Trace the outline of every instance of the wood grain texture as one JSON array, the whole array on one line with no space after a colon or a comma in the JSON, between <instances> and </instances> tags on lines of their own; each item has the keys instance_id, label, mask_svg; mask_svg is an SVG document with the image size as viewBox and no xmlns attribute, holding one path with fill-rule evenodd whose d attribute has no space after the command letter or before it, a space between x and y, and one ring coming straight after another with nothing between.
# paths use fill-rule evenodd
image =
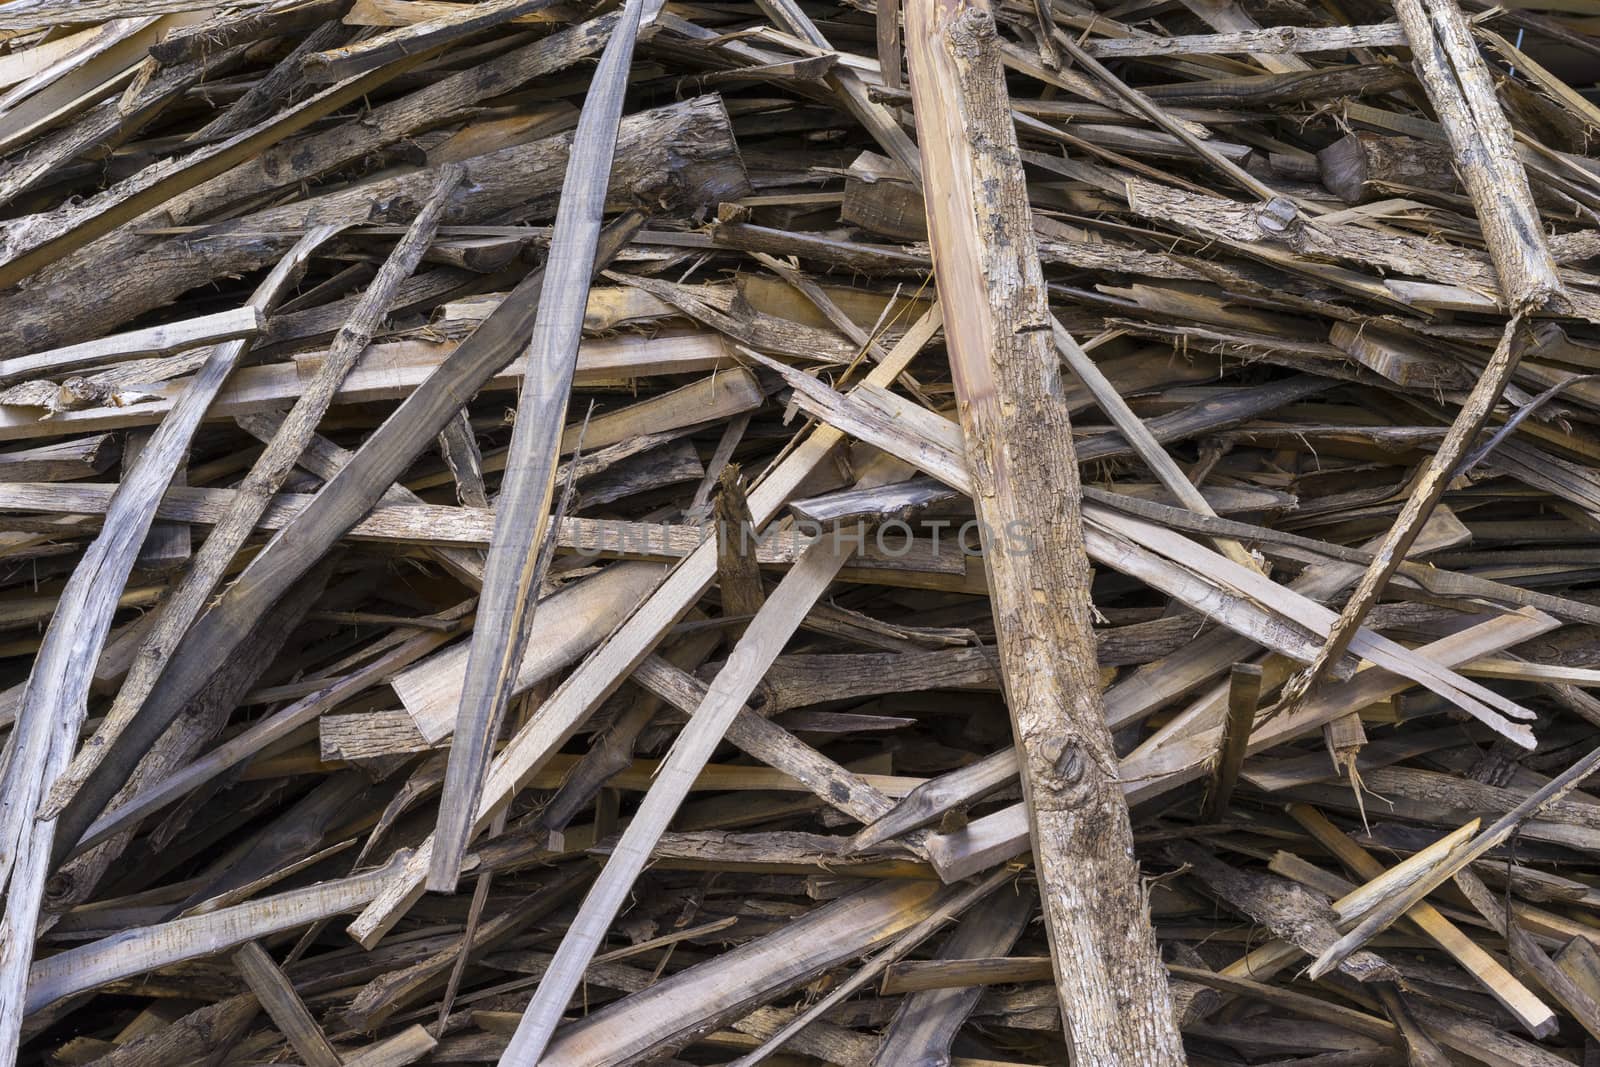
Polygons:
<instances>
[{"instance_id":1,"label":"wood grain texture","mask_svg":"<svg viewBox=\"0 0 1600 1067\"><path fill-rule=\"evenodd\" d=\"M950 309L947 333L977 513L986 526L985 553L1007 700L1021 757L1022 778L1061 1005L1075 1061L1092 1065L1184 1063L1184 1055L1132 852L1131 828L1115 775L1115 756L1105 723L1096 676L1076 460L1064 408L1044 289L991 13L982 3L941 2L907 7L907 45L934 259L941 297ZM1012 549L1004 535L1019 528L1027 551Z\"/></svg>"}]
</instances>

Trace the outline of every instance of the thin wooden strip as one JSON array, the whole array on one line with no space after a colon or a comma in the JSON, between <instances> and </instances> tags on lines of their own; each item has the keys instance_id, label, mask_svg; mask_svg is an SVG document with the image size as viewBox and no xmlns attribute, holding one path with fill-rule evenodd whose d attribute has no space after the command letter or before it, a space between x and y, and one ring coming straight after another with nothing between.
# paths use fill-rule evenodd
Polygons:
<instances>
[{"instance_id":1,"label":"thin wooden strip","mask_svg":"<svg viewBox=\"0 0 1600 1067\"><path fill-rule=\"evenodd\" d=\"M1013 880L1011 871L1001 870L976 884L964 887L896 940L892 945L857 968L853 974L793 1018L754 1050L734 1061L729 1067L753 1067L779 1050L809 1024L859 990L865 987L891 964L905 955L944 925Z\"/></svg>"},{"instance_id":2,"label":"thin wooden strip","mask_svg":"<svg viewBox=\"0 0 1600 1067\"><path fill-rule=\"evenodd\" d=\"M663 833L700 771L766 670L848 558L835 537L822 536L808 548L755 617L688 724L675 741L656 778L561 942L501 1062L505 1064L538 1063L584 972L647 860L658 836Z\"/></svg>"},{"instance_id":3,"label":"thin wooden strip","mask_svg":"<svg viewBox=\"0 0 1600 1067\"><path fill-rule=\"evenodd\" d=\"M608 1062L625 1063L670 1052L767 1003L800 984L902 933L933 912L949 892L933 882L882 882L785 923L778 931L666 978L645 989L588 1014L558 1033L540 1062L541 1067L577 1067Z\"/></svg>"},{"instance_id":4,"label":"thin wooden strip","mask_svg":"<svg viewBox=\"0 0 1600 1067\"><path fill-rule=\"evenodd\" d=\"M1021 805L1016 805L975 820L962 830L928 838L929 859L945 879L963 878L1012 857L1028 847L1027 822ZM1256 754L1321 727L1325 723L1409 686L1410 681L1381 670L1366 670L1346 682L1330 687L1295 710L1277 716L1255 729L1246 755ZM1123 760L1119 770L1131 802L1152 798L1202 777L1220 739L1220 727L1175 741L1159 750ZM1559 627L1558 621L1528 608L1478 625L1421 647L1417 652L1443 665L1453 665L1524 642Z\"/></svg>"},{"instance_id":5,"label":"thin wooden strip","mask_svg":"<svg viewBox=\"0 0 1600 1067\"><path fill-rule=\"evenodd\" d=\"M1493 957L1430 904L1421 902L1406 913L1408 918L1455 959L1536 1037L1549 1036L1557 1027L1557 1020L1552 1010ZM1381 875L1385 869L1378 860L1340 831L1316 809L1304 804L1288 805L1289 814L1358 876L1369 881Z\"/></svg>"},{"instance_id":6,"label":"thin wooden strip","mask_svg":"<svg viewBox=\"0 0 1600 1067\"><path fill-rule=\"evenodd\" d=\"M1308 598L1160 526L1094 503L1082 505L1089 557L1148 583L1280 652L1304 661L1299 628L1322 637L1329 633L1337 620L1332 612ZM803 408L909 462L961 491L974 494L973 479L949 421L881 389L862 389L845 398L820 382L751 352L746 354L783 374ZM1533 746L1532 730L1514 719L1533 719L1533 713L1481 685L1417 656L1397 643L1364 629L1348 643L1354 652L1386 668L1396 670L1450 699L1523 747ZM1014 548L1014 538L1040 529L1039 522L1018 531L993 520L987 522L990 531L1008 530L1005 545ZM1278 626L1243 625L1261 618L1258 609L1270 614Z\"/></svg>"},{"instance_id":7,"label":"thin wooden strip","mask_svg":"<svg viewBox=\"0 0 1600 1067\"><path fill-rule=\"evenodd\" d=\"M253 305L114 335L97 340L29 355L0 360L0 380L11 380L34 375L49 375L141 357L169 354L180 350L253 337L263 328L264 320L261 309Z\"/></svg>"},{"instance_id":8,"label":"thin wooden strip","mask_svg":"<svg viewBox=\"0 0 1600 1067\"><path fill-rule=\"evenodd\" d=\"M663 634L696 602L716 575L715 542L706 542L682 561L610 638L576 668L542 706L540 714L518 733L496 759L478 816L480 827L528 777L555 752L591 712L655 646ZM843 439L843 434L831 427L820 427L773 468L749 494L752 516L757 523L769 522L805 479ZM357 942L370 947L397 921L422 888L426 859L417 859L348 929ZM872 368L862 385L887 384L899 375L939 329L943 318L936 304L901 338L885 361ZM431 842L424 842L418 849L419 858L431 850Z\"/></svg>"},{"instance_id":9,"label":"thin wooden strip","mask_svg":"<svg viewBox=\"0 0 1600 1067\"><path fill-rule=\"evenodd\" d=\"M294 989L287 977L257 941L250 941L235 952L233 959L246 983L255 994L262 1007L308 1067L342 1067L343 1061Z\"/></svg>"},{"instance_id":10,"label":"thin wooden strip","mask_svg":"<svg viewBox=\"0 0 1600 1067\"><path fill-rule=\"evenodd\" d=\"M0 287L8 287L77 250L174 195L219 175L243 160L421 63L428 55L418 54L335 86L220 143L193 152L169 166L153 166L79 205L72 205L43 218L32 218L9 224L0 247Z\"/></svg>"},{"instance_id":11,"label":"thin wooden strip","mask_svg":"<svg viewBox=\"0 0 1600 1067\"><path fill-rule=\"evenodd\" d=\"M404 1067L421 1059L437 1046L437 1039L418 1023L343 1059L345 1067Z\"/></svg>"},{"instance_id":12,"label":"thin wooden strip","mask_svg":"<svg viewBox=\"0 0 1600 1067\"><path fill-rule=\"evenodd\" d=\"M1326 51L1344 51L1354 47L1401 47L1408 43L1402 28L1396 24L1384 23L1373 25L1345 26L1282 26L1228 33L1184 35L1165 37L1144 34L1120 38L1098 39L1086 42L1083 47L1092 56L1101 59L1170 55L1184 56L1214 54L1247 53L1254 55L1287 54Z\"/></svg>"},{"instance_id":13,"label":"thin wooden strip","mask_svg":"<svg viewBox=\"0 0 1600 1067\"><path fill-rule=\"evenodd\" d=\"M580 348L577 383L590 385L640 377L711 371L733 365L722 338L707 332L689 334L672 332L655 337L621 337L586 340ZM55 412L45 419L37 409L0 405L0 440L28 439L155 424L170 412L188 378L133 389L136 401ZM448 361L457 346L446 343L402 341L372 345L335 394L340 405L382 400L403 400ZM273 411L293 403L317 364L315 355L297 361L242 368L223 389L207 415L208 422ZM527 366L520 357L501 368L483 386L494 389L517 388Z\"/></svg>"},{"instance_id":14,"label":"thin wooden strip","mask_svg":"<svg viewBox=\"0 0 1600 1067\"><path fill-rule=\"evenodd\" d=\"M1358 925L1325 951L1312 965L1310 973L1313 978L1319 977L1394 921L1460 869L1508 839L1523 822L1538 812L1541 807L1573 790L1600 765L1600 749L1596 749L1576 762L1464 845L1454 849L1413 882L1376 903Z\"/></svg>"},{"instance_id":15,"label":"thin wooden strip","mask_svg":"<svg viewBox=\"0 0 1600 1067\"><path fill-rule=\"evenodd\" d=\"M1258 664L1234 664L1230 677L1228 712L1202 817L1206 822L1215 822L1226 812L1239 776L1257 711L1261 692L1262 669Z\"/></svg>"},{"instance_id":16,"label":"thin wooden strip","mask_svg":"<svg viewBox=\"0 0 1600 1067\"><path fill-rule=\"evenodd\" d=\"M1323 653L1287 690L1292 704L1320 680L1330 662L1343 654L1360 622L1377 600L1432 508L1436 505L1456 467L1498 403L1529 341L1528 314L1566 302L1567 291L1548 247L1522 162L1515 152L1511 127L1495 94L1492 76L1473 42L1470 29L1455 0L1396 0L1395 11L1410 43L1424 87L1452 146L1458 172L1472 199L1510 318L1496 349L1417 483L1370 566L1344 607Z\"/></svg>"},{"instance_id":17,"label":"thin wooden strip","mask_svg":"<svg viewBox=\"0 0 1600 1067\"><path fill-rule=\"evenodd\" d=\"M871 1067L897 1067L901 1064L939 1062L950 1055L951 1044L982 994L978 986L963 988L920 991L902 1000L886 1030ZM943 961L999 956L1012 950L1035 906L1031 895L1020 890L996 895L992 905L965 917L955 932L941 946L939 955ZM894 968L905 964L891 964L884 972L883 985L885 994ZM1052 978L1049 959L1044 959L1042 981Z\"/></svg>"},{"instance_id":18,"label":"thin wooden strip","mask_svg":"<svg viewBox=\"0 0 1600 1067\"><path fill-rule=\"evenodd\" d=\"M64 951L37 962L28 973L26 1000L17 1003L18 1014L33 1014L66 997L106 985L117 980L227 950L247 942L361 907L405 859L402 851L384 867L200 915L161 923Z\"/></svg>"},{"instance_id":19,"label":"thin wooden strip","mask_svg":"<svg viewBox=\"0 0 1600 1067\"><path fill-rule=\"evenodd\" d=\"M186 453L201 416L248 347L248 341L232 341L216 347L176 407L151 438L137 466L108 508L106 525L72 573L37 655L19 708L0 789L0 882L9 877L6 912L0 923L0 939L13 948L0 959L0 1065L14 1063L21 1024L21 1006L47 870L57 835L57 820L35 821L40 805L69 760L87 711L88 683L105 642L120 595L155 516L157 504ZM273 306L297 276L314 250L336 232L338 227L318 227L308 233L257 288L250 303L265 310Z\"/></svg>"},{"instance_id":20,"label":"thin wooden strip","mask_svg":"<svg viewBox=\"0 0 1600 1067\"><path fill-rule=\"evenodd\" d=\"M1109 417L1163 486L1186 508L1204 516L1215 517L1215 512L1200 492L1156 440L1142 420L1135 414L1113 384L1061 324L1059 319L1052 316L1051 325L1055 345L1073 372L1089 391L1102 411ZM1218 549L1237 563L1251 567L1260 566L1241 545L1232 539L1218 539L1215 543Z\"/></svg>"},{"instance_id":21,"label":"thin wooden strip","mask_svg":"<svg viewBox=\"0 0 1600 1067\"><path fill-rule=\"evenodd\" d=\"M309 73L324 82L350 77L419 52L437 49L460 38L542 10L553 5L556 0L486 0L486 2L445 13L426 21L400 26L345 47L315 54L307 58L305 65Z\"/></svg>"},{"instance_id":22,"label":"thin wooden strip","mask_svg":"<svg viewBox=\"0 0 1600 1067\"><path fill-rule=\"evenodd\" d=\"M479 624L473 633L430 860L428 888L453 893L470 837L495 739L531 634L545 554L534 549L548 525L566 411L588 298L635 40L646 0L628 0L593 77L574 138L545 270L545 282L528 349L528 372L524 379L478 609Z\"/></svg>"}]
</instances>

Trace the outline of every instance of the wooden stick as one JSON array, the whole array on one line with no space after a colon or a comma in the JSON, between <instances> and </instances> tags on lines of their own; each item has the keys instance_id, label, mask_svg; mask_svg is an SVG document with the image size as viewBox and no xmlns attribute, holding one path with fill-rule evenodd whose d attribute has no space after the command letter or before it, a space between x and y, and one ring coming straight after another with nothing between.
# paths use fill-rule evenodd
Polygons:
<instances>
[{"instance_id":1,"label":"wooden stick","mask_svg":"<svg viewBox=\"0 0 1600 1067\"><path fill-rule=\"evenodd\" d=\"M308 1067L341 1067L344 1063L283 972L257 941L250 941L234 953L233 960L249 988L255 993L262 1007Z\"/></svg>"},{"instance_id":2,"label":"wooden stick","mask_svg":"<svg viewBox=\"0 0 1600 1067\"><path fill-rule=\"evenodd\" d=\"M1216 762L1202 815L1204 821L1215 822L1226 812L1241 769L1258 708L1262 685L1263 668L1257 664L1235 663L1230 674L1228 716L1223 729Z\"/></svg>"},{"instance_id":3,"label":"wooden stick","mask_svg":"<svg viewBox=\"0 0 1600 1067\"><path fill-rule=\"evenodd\" d=\"M34 663L9 744L9 755L0 784L0 880L11 879L0 937L13 949L0 958L0 1066L14 1063L21 1022L21 1006L42 892L57 828L56 820L34 821L46 793L65 768L87 711L88 683L108 633L118 599L155 516L157 504L188 449L203 412L249 346L247 341L231 341L215 348L180 401L153 436L108 512L106 525L68 581ZM304 267L312 252L337 231L337 227L318 227L309 232L258 287L250 304L264 310L274 305Z\"/></svg>"},{"instance_id":4,"label":"wooden stick","mask_svg":"<svg viewBox=\"0 0 1600 1067\"><path fill-rule=\"evenodd\" d=\"M350 46L316 54L306 60L307 71L320 80L329 81L347 78L422 51L432 51L450 42L551 6L556 0L489 0L484 3L422 22L398 27L388 32L377 34Z\"/></svg>"},{"instance_id":5,"label":"wooden stick","mask_svg":"<svg viewBox=\"0 0 1600 1067\"><path fill-rule=\"evenodd\" d=\"M255 336L265 324L261 309L251 304L240 308L114 335L105 338L29 355L0 360L0 380L8 381L34 376L44 376L141 357L169 354L187 348L198 347Z\"/></svg>"},{"instance_id":6,"label":"wooden stick","mask_svg":"<svg viewBox=\"0 0 1600 1067\"><path fill-rule=\"evenodd\" d=\"M1076 459L1060 394L1059 365L1044 333L1051 328L993 18L986 3L941 2L907 6L906 39L936 273L941 297L954 310L947 336L978 515L985 526L985 560L1014 735L1021 751L1022 779L1061 1006L1076 1061L1087 1065L1183 1063L1184 1056L1132 853L1131 828L1114 772L1116 759L1101 707L1091 628ZM1015 551L1000 533L1020 525L1027 551Z\"/></svg>"},{"instance_id":7,"label":"wooden stick","mask_svg":"<svg viewBox=\"0 0 1600 1067\"><path fill-rule=\"evenodd\" d=\"M1331 946L1313 963L1310 973L1313 978L1320 977L1346 956L1380 932L1459 870L1502 843L1525 821L1538 812L1540 808L1572 791L1600 765L1600 748L1585 756L1462 846L1456 849L1411 884L1390 895L1378 907L1374 907L1360 923Z\"/></svg>"},{"instance_id":8,"label":"wooden stick","mask_svg":"<svg viewBox=\"0 0 1600 1067\"><path fill-rule=\"evenodd\" d=\"M1558 1024L1553 1012L1493 957L1424 900L1405 915L1454 958L1536 1037L1544 1037L1554 1032ZM1316 809L1304 804L1292 804L1287 807L1289 815L1360 878L1370 881L1384 873L1382 864L1331 823Z\"/></svg>"},{"instance_id":9,"label":"wooden stick","mask_svg":"<svg viewBox=\"0 0 1600 1067\"><path fill-rule=\"evenodd\" d=\"M978 883L962 888L883 951L856 969L854 973L793 1018L754 1050L734 1061L728 1067L753 1067L780 1049L804 1028L873 980L891 964L911 951L941 927L1015 878L1011 870L1001 869Z\"/></svg>"},{"instance_id":10,"label":"wooden stick","mask_svg":"<svg viewBox=\"0 0 1600 1067\"><path fill-rule=\"evenodd\" d=\"M684 731L679 735L657 777L568 930L500 1063L531 1066L539 1062L568 1002L581 981L583 973L643 867L657 838L663 833L697 775L762 676L848 557L836 538L824 535L809 547L757 614Z\"/></svg>"},{"instance_id":11,"label":"wooden stick","mask_svg":"<svg viewBox=\"0 0 1600 1067\"><path fill-rule=\"evenodd\" d=\"M982 990L975 985L962 988L920 991L903 999L889 1024L871 1067L898 1067L902 1064L939 1062L950 1055L951 1043L968 1015L977 1006ZM940 948L941 960L958 960L1002 956L1013 948L1034 908L1034 896L1019 889L996 894L991 905L967 916ZM1046 982L1052 977L1049 960L1043 960L1044 970L1037 980ZM888 983L894 963L884 971L884 985Z\"/></svg>"},{"instance_id":12,"label":"wooden stick","mask_svg":"<svg viewBox=\"0 0 1600 1067\"><path fill-rule=\"evenodd\" d=\"M344 1061L345 1067L403 1067L416 1062L429 1053L437 1046L437 1039L421 1025L415 1024L390 1037L375 1043L358 1053L348 1056Z\"/></svg>"},{"instance_id":13,"label":"wooden stick","mask_svg":"<svg viewBox=\"0 0 1600 1067\"><path fill-rule=\"evenodd\" d=\"M542 575L534 547L547 525L566 409L587 302L634 45L645 0L627 0L623 18L607 44L585 102L573 143L556 219L540 305L534 321L525 376L479 606L479 624L474 631L431 855L428 888L453 893L469 840L493 746L531 632Z\"/></svg>"},{"instance_id":14,"label":"wooden stick","mask_svg":"<svg viewBox=\"0 0 1600 1067\"><path fill-rule=\"evenodd\" d=\"M128 936L114 936L61 952L36 963L28 974L27 997L11 1010L30 1015L68 996L101 987L119 979L227 950L250 941L360 907L405 858L401 852L385 867L202 914L145 927Z\"/></svg>"},{"instance_id":15,"label":"wooden stick","mask_svg":"<svg viewBox=\"0 0 1600 1067\"><path fill-rule=\"evenodd\" d=\"M1052 334L1056 347L1072 371L1088 389L1101 409L1114 423L1163 486L1186 508L1199 514L1212 517L1216 514L1199 490L1180 469L1097 365L1062 326L1058 318L1051 316ZM1216 539L1216 547L1236 563L1253 568L1260 566L1238 542L1230 539Z\"/></svg>"},{"instance_id":16,"label":"wooden stick","mask_svg":"<svg viewBox=\"0 0 1600 1067\"><path fill-rule=\"evenodd\" d=\"M967 877L1026 850L1029 842L1026 814L1020 804L974 821L958 833L929 837L929 857L945 879ZM1387 672L1369 669L1309 700L1297 710L1280 715L1254 730L1246 755L1263 751L1312 730L1341 715L1405 688L1410 682ZM1151 798L1204 776L1208 762L1218 748L1220 727L1189 737L1176 739L1159 751L1123 759L1120 770L1130 802ZM1477 655L1498 651L1556 629L1557 621L1525 608L1441 639L1418 650L1440 664L1458 664Z\"/></svg>"},{"instance_id":17,"label":"wooden stick","mask_svg":"<svg viewBox=\"0 0 1600 1067\"><path fill-rule=\"evenodd\" d=\"M115 702L98 729L54 785L42 814L53 818L69 802L120 733L142 707L178 645L201 612L236 555L252 533L330 407L339 384L347 376L385 317L395 290L415 269L463 172L452 164L441 171L440 181L364 295L351 319L341 328L317 373L307 384L277 433L242 481L227 514L213 528L175 589L165 598Z\"/></svg>"}]
</instances>

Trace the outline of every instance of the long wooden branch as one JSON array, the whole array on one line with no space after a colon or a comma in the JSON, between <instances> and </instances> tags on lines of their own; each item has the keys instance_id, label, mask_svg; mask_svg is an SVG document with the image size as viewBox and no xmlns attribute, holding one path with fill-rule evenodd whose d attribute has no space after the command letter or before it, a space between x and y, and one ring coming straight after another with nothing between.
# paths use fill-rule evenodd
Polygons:
<instances>
[{"instance_id":1,"label":"long wooden branch","mask_svg":"<svg viewBox=\"0 0 1600 1067\"><path fill-rule=\"evenodd\" d=\"M992 14L984 1L938 0L907 5L907 48L935 267L941 298L951 310L947 337L978 516L986 531L984 548L1007 700L1022 759L1024 792L1064 1022L1075 1061L1086 1065L1183 1064L1185 1058L1133 855L1131 825L1116 779L1116 758L1104 719L1096 672L1077 470L1026 192ZM1004 534L1019 528L1027 547L1019 551Z\"/></svg>"},{"instance_id":2,"label":"long wooden branch","mask_svg":"<svg viewBox=\"0 0 1600 1067\"><path fill-rule=\"evenodd\" d=\"M205 410L250 344L238 339L215 347L181 399L150 439L109 509L106 524L67 583L35 661L8 746L7 760L0 784L0 883L10 876L4 919L0 925L0 1065L14 1063L21 1023L21 1005L48 866L57 834L56 819L35 820L45 795L68 763L87 712L89 682L105 642L120 595L153 522L159 502L184 457ZM258 287L249 303L261 311L269 310L296 279L313 251L337 231L338 227L316 227L306 235Z\"/></svg>"},{"instance_id":3,"label":"long wooden branch","mask_svg":"<svg viewBox=\"0 0 1600 1067\"><path fill-rule=\"evenodd\" d=\"M175 589L165 598L128 675L103 723L56 783L42 813L48 819L58 814L147 698L177 646L192 625L296 463L332 403L337 390L385 318L395 290L412 273L433 236L448 200L463 172L453 164L442 169L438 184L364 295L353 316L338 333L327 354L274 437L241 482L227 514L214 527Z\"/></svg>"},{"instance_id":4,"label":"long wooden branch","mask_svg":"<svg viewBox=\"0 0 1600 1067\"><path fill-rule=\"evenodd\" d=\"M1381 594L1440 498L1465 451L1475 440L1510 381L1530 340L1527 315L1563 302L1568 294L1544 238L1543 228L1509 124L1495 94L1493 80L1455 0L1396 0L1396 13L1412 47L1418 72L1448 137L1461 178L1471 196L1510 318L1496 349L1440 445L1419 478L1369 568L1352 592L1321 655L1287 690L1292 704L1319 682L1330 664L1343 656L1357 628Z\"/></svg>"},{"instance_id":5,"label":"long wooden branch","mask_svg":"<svg viewBox=\"0 0 1600 1067\"><path fill-rule=\"evenodd\" d=\"M533 326L528 358L485 574L439 812L428 883L434 891L453 892L470 835L492 750L532 629L545 556L536 548L549 520L568 398L571 390L636 34L645 0L628 0L621 23L612 35L593 78L574 139L555 223L540 304Z\"/></svg>"}]
</instances>

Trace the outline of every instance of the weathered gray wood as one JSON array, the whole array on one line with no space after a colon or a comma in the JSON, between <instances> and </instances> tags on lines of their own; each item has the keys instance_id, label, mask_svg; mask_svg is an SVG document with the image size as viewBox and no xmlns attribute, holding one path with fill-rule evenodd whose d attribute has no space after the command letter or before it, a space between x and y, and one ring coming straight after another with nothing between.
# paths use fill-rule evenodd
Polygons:
<instances>
[{"instance_id":1,"label":"weathered gray wood","mask_svg":"<svg viewBox=\"0 0 1600 1067\"><path fill-rule=\"evenodd\" d=\"M510 699L535 618L544 555L535 549L549 522L563 427L596 255L634 45L646 0L628 0L594 75L573 142L555 222L538 311L534 320L524 380L479 603L480 624L474 629L430 860L429 889L453 893L468 844L500 720Z\"/></svg>"},{"instance_id":2,"label":"weathered gray wood","mask_svg":"<svg viewBox=\"0 0 1600 1067\"><path fill-rule=\"evenodd\" d=\"M63 845L67 848L81 836L116 791L121 762L135 763L165 728L189 694L202 687L214 661L236 649L244 625L282 595L344 531L372 507L411 460L459 409L460 401L513 356L530 321L543 275L539 271L524 281L517 291L445 364L407 399L303 512L271 542L180 645L135 719L126 727L61 815ZM615 226L599 257L603 262L639 224L639 216L629 216Z\"/></svg>"},{"instance_id":3,"label":"weathered gray wood","mask_svg":"<svg viewBox=\"0 0 1600 1067\"><path fill-rule=\"evenodd\" d=\"M322 364L303 390L276 434L239 485L228 513L215 525L174 590L166 597L114 704L97 731L54 785L43 813L50 818L60 812L150 695L170 658L203 609L237 552L241 549L307 445L330 406L339 385L354 366L381 323L395 289L415 268L462 173L459 167L444 167L437 185L367 291L351 319L340 330Z\"/></svg>"},{"instance_id":4,"label":"weathered gray wood","mask_svg":"<svg viewBox=\"0 0 1600 1067\"><path fill-rule=\"evenodd\" d=\"M153 436L108 512L105 529L73 572L34 663L11 736L0 791L0 882L9 879L6 911L0 929L0 1063L9 1065L15 1059L23 996L40 902L57 828L56 819L35 820L46 795L67 765L87 710L88 683L108 633L119 596L154 519L157 504L186 452L203 412L248 347L245 341L231 341L214 348L188 391ZM319 226L308 233L257 289L250 303L264 310L276 304L311 254L338 229Z\"/></svg>"},{"instance_id":5,"label":"weathered gray wood","mask_svg":"<svg viewBox=\"0 0 1600 1067\"><path fill-rule=\"evenodd\" d=\"M826 534L811 545L762 607L735 649L729 664L716 678L686 729L679 736L652 785L565 935L501 1062L529 1067L539 1062L584 971L650 855L655 840L664 831L693 782L762 675L850 555Z\"/></svg>"},{"instance_id":6,"label":"weathered gray wood","mask_svg":"<svg viewBox=\"0 0 1600 1067\"><path fill-rule=\"evenodd\" d=\"M266 1012L309 1067L341 1067L343 1061L277 964L258 942L250 941L234 953L233 959L241 974Z\"/></svg>"},{"instance_id":7,"label":"weathered gray wood","mask_svg":"<svg viewBox=\"0 0 1600 1067\"><path fill-rule=\"evenodd\" d=\"M979 1000L982 990L977 986L917 992L904 998L887 1028L871 1067L899 1067L906 1064L934 1064L949 1060L952 1041ZM1019 886L1011 891L1001 891L994 896L992 905L966 916L940 948L941 959L958 960L1003 956L1013 948L1035 906L1034 898ZM1051 974L1045 962L1045 976Z\"/></svg>"},{"instance_id":8,"label":"weathered gray wood","mask_svg":"<svg viewBox=\"0 0 1600 1067\"><path fill-rule=\"evenodd\" d=\"M715 576L715 545L705 542L683 561L598 650L585 660L547 700L538 716L514 737L495 762L477 818L481 826L527 775L531 774L560 747L589 713L616 688L628 671L653 649L662 636L696 601ZM769 522L802 482L843 439L843 434L827 426L814 432L750 492L750 505L755 522ZM395 923L422 888L426 859L418 859L351 925L350 932L360 943L372 945ZM891 358L875 366L863 381L863 385L891 382L921 350L943 322L937 306L918 322L891 351ZM417 852L420 858L431 850L431 842L424 842Z\"/></svg>"}]
</instances>

